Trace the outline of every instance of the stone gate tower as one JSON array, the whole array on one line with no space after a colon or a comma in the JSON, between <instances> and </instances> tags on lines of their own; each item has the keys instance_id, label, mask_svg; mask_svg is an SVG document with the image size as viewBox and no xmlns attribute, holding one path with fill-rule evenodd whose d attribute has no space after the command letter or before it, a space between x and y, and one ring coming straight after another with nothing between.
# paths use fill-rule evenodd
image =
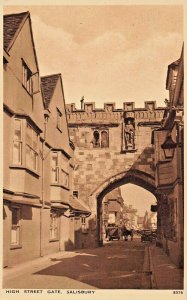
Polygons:
<instances>
[{"instance_id":1,"label":"stone gate tower","mask_svg":"<svg viewBox=\"0 0 187 300\"><path fill-rule=\"evenodd\" d=\"M91 208L92 212L91 218L89 223L90 235L89 244L95 243L100 239L99 224L102 212L101 209L101 203L104 196L110 191L120 185L130 182L143 187L155 194L155 179L154 150L151 143L152 133L153 130L160 127L164 111L164 107L156 107L156 101L145 101L145 108L135 108L134 102L123 102L123 109L115 109L115 103L105 103L102 109L95 107L95 103L89 102L84 103L82 99L81 109L76 109L75 104L67 104L66 108L70 137L75 146L75 155L74 190L74 194L86 203Z\"/></svg>"}]
</instances>

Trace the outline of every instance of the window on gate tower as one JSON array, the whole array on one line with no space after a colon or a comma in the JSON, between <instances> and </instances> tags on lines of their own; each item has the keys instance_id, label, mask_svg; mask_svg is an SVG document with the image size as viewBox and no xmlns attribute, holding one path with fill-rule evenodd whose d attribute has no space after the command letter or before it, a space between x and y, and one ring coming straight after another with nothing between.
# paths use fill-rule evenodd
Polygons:
<instances>
[{"instance_id":1,"label":"window on gate tower","mask_svg":"<svg viewBox=\"0 0 187 300\"><path fill-rule=\"evenodd\" d=\"M109 146L109 134L108 130L94 130L93 133L93 147L96 148L108 148Z\"/></svg>"}]
</instances>

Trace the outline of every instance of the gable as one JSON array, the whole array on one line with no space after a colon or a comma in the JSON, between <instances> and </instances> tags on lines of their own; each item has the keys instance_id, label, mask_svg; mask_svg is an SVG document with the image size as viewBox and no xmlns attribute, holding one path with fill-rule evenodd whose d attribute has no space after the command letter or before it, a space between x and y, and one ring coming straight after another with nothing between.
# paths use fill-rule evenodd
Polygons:
<instances>
[{"instance_id":1,"label":"gable","mask_svg":"<svg viewBox=\"0 0 187 300\"><path fill-rule=\"evenodd\" d=\"M10 51L9 50L17 36L26 19L29 14L28 12L23 12L25 13L4 15L3 20L3 40L4 48L6 51Z\"/></svg>"},{"instance_id":2,"label":"gable","mask_svg":"<svg viewBox=\"0 0 187 300\"><path fill-rule=\"evenodd\" d=\"M45 109L48 109L50 105L51 100L54 93L55 87L56 89L57 82L60 76L59 74L54 74L56 75L52 75L41 77L41 87L44 103Z\"/></svg>"},{"instance_id":3,"label":"gable","mask_svg":"<svg viewBox=\"0 0 187 300\"><path fill-rule=\"evenodd\" d=\"M39 71L38 64L33 36L32 29L30 14L29 12L23 12L25 13L6 15L4 17L4 33L3 31L4 37L4 48L9 54L12 59L13 65L19 68L20 58L24 59L24 60L33 73L37 72Z\"/></svg>"}]
</instances>

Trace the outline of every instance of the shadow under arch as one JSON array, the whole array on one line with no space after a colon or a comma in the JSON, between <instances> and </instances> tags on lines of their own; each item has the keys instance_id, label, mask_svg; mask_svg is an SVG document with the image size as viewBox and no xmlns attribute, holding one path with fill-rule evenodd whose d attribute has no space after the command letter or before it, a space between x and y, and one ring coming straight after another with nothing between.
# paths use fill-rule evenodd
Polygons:
<instances>
[{"instance_id":1,"label":"shadow under arch","mask_svg":"<svg viewBox=\"0 0 187 300\"><path fill-rule=\"evenodd\" d=\"M158 195L156 191L155 180L155 178L151 175L139 170L135 169L132 169L121 173L119 173L111 177L106 180L95 190L93 192L91 196L94 197L97 203L97 233L98 243L101 247L103 243L102 238L102 201L105 195L107 194L116 188L129 183L139 186L152 193L156 198L158 201Z\"/></svg>"}]
</instances>

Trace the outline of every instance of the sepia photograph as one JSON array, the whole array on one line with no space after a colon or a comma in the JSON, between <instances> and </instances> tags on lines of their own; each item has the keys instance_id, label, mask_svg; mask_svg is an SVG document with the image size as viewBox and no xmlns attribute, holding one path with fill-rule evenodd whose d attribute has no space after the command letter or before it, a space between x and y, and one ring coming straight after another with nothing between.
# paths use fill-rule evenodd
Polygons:
<instances>
[{"instance_id":1,"label":"sepia photograph","mask_svg":"<svg viewBox=\"0 0 187 300\"><path fill-rule=\"evenodd\" d=\"M5 1L3 8L3 84L3 217L2 288L4 299L27 296L40 297L67 297L96 298L101 290L105 290L109 296L116 292L116 299L123 299L127 292L150 293L149 299L159 291L169 292L168 300L179 296L183 299L185 292L184 267L184 119L184 16L185 8L182 1L174 4L138 3L106 2L76 4L73 0L68 3L26 2L22 4Z\"/></svg>"}]
</instances>

